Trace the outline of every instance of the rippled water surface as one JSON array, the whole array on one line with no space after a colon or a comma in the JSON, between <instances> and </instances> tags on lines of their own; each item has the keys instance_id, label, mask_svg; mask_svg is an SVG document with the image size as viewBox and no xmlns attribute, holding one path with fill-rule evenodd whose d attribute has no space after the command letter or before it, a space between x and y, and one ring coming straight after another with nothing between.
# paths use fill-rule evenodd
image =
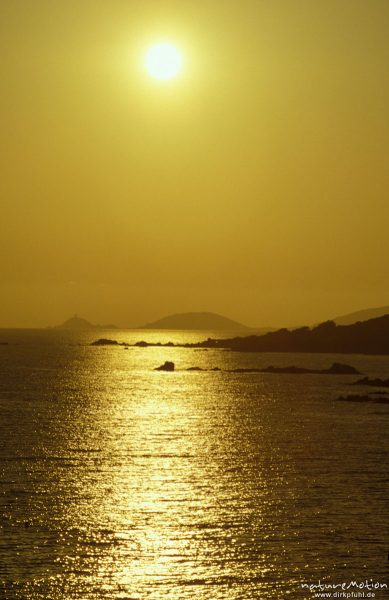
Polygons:
<instances>
[{"instance_id":1,"label":"rippled water surface","mask_svg":"<svg viewBox=\"0 0 389 600\"><path fill-rule=\"evenodd\" d=\"M264 354L244 354L215 350L204 351L180 348L89 347L97 333L68 333L52 331L0 331L0 340L10 344L0 347L0 597L8 600L187 599L274 599L315 597L301 583L364 581L388 582L388 405L337 402L337 395L349 393L354 376L299 375L184 371L191 366L228 368L292 364L325 369L335 360L353 365L366 375L389 377L389 357ZM152 340L192 341L213 335L207 331L199 334L117 331L103 334L121 341ZM171 374L152 370L166 360L173 360L178 370ZM375 598L388 597L383 589Z\"/></svg>"}]
</instances>

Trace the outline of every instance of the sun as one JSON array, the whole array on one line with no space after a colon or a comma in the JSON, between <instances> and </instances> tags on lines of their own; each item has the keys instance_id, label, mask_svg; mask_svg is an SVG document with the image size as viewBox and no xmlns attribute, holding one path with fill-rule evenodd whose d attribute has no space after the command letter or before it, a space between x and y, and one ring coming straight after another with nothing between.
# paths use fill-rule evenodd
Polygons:
<instances>
[{"instance_id":1,"label":"sun","mask_svg":"<svg viewBox=\"0 0 389 600\"><path fill-rule=\"evenodd\" d=\"M181 70L183 61L182 56L176 47L168 43L159 43L150 47L145 56L144 64L150 76L159 80L168 80L176 77Z\"/></svg>"}]
</instances>

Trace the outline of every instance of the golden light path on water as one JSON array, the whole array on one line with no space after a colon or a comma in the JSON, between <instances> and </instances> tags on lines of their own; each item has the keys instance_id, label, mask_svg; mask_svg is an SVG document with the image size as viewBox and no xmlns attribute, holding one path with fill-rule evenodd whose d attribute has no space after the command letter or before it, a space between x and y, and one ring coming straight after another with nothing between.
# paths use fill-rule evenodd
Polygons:
<instances>
[{"instance_id":1,"label":"golden light path on water","mask_svg":"<svg viewBox=\"0 0 389 600\"><path fill-rule=\"evenodd\" d=\"M161 583L170 586L168 598L183 597L181 586L174 592L178 580L192 585L211 580L212 576L207 567L206 555L215 553L216 548L207 547L206 538L198 537L198 531L215 532L224 502L231 502L232 491L228 498L220 483L221 473L208 463L208 453L214 454L211 439L206 434L198 408L198 399L205 392L198 385L188 386L186 374L179 375L176 383L166 373L156 374L154 384L136 404L127 401L116 403L115 412L109 415L111 426L112 454L126 458L114 472L110 485L110 491L98 508L104 518L121 528L115 531L116 546L112 548L112 562L115 566L115 584L126 593L130 589L141 598L144 591L152 583L154 587ZM164 352L155 352L154 363L163 362ZM234 531L226 530L225 541L234 542ZM228 563L229 556L228 545L224 550L223 562ZM200 578L196 564L204 565Z\"/></svg>"}]
</instances>

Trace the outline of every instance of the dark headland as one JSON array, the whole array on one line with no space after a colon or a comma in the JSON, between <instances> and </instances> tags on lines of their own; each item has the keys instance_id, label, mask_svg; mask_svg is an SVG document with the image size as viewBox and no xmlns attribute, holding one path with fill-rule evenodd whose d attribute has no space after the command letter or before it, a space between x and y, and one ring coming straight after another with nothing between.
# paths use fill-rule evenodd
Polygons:
<instances>
[{"instance_id":1,"label":"dark headland","mask_svg":"<svg viewBox=\"0 0 389 600\"><path fill-rule=\"evenodd\" d=\"M202 343L203 347L222 347L237 351L250 352L289 352L322 353L371 354L389 354L389 314L377 318L349 325L337 325L332 321L325 322L313 328L303 327L293 330L283 329L260 336L237 337L225 340L208 340Z\"/></svg>"},{"instance_id":2,"label":"dark headland","mask_svg":"<svg viewBox=\"0 0 389 600\"><path fill-rule=\"evenodd\" d=\"M312 328L304 327L297 329L281 329L261 335L251 335L243 337L236 337L225 339L215 339L209 338L201 342L182 344L173 344L172 342L152 344L145 342L138 342L135 346L181 346L189 348L222 348L239 352L294 352L344 354L389 354L389 314L384 316L350 325L337 325L331 320Z\"/></svg>"},{"instance_id":3,"label":"dark headland","mask_svg":"<svg viewBox=\"0 0 389 600\"><path fill-rule=\"evenodd\" d=\"M327 321L313 328L303 327L294 330L282 329L262 335L253 335L223 339L212 338L199 342L191 343L155 342L139 341L133 346L142 347L156 346L161 347L183 347L190 348L223 349L242 352L280 352L365 354L371 354L384 355L389 354L389 314L378 318L345 326L336 325L333 321ZM91 345L99 345L118 344L114 340L99 339Z\"/></svg>"}]
</instances>

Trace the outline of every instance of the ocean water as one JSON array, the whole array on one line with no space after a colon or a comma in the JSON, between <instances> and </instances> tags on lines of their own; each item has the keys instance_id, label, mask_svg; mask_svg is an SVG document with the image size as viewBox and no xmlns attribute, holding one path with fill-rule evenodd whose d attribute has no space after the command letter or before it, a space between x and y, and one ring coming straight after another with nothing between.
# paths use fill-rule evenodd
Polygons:
<instances>
[{"instance_id":1,"label":"ocean water","mask_svg":"<svg viewBox=\"0 0 389 600\"><path fill-rule=\"evenodd\" d=\"M0 346L0 598L7 600L242 599L278 600L315 597L306 584L363 582L388 583L389 520L388 433L389 405L338 402L338 395L356 392L349 385L357 376L300 375L185 371L192 366L224 369L289 365L325 368L335 361L351 364L368 376L389 377L389 357L351 355L251 354L179 348L90 347L90 342L102 336L124 341L193 341L218 335L214 332L177 332L125 331L74 333L49 330L1 330L0 341L10 342ZM166 360L174 360L177 370L172 373L153 371ZM375 599L388 598L388 590L375 588Z\"/></svg>"}]
</instances>

